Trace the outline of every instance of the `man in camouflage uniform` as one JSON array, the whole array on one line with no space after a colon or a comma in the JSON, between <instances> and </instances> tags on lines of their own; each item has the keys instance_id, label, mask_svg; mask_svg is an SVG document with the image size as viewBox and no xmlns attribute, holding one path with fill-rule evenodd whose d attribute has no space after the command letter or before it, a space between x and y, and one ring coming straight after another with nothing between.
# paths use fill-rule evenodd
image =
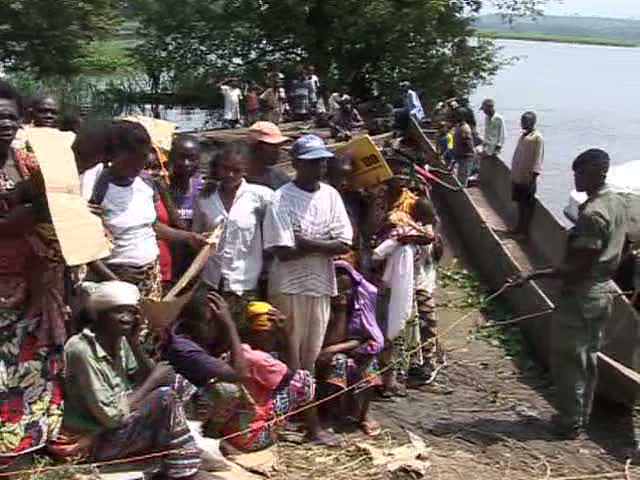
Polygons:
<instances>
[{"instance_id":1,"label":"man in camouflage uniform","mask_svg":"<svg viewBox=\"0 0 640 480\"><path fill-rule=\"evenodd\" d=\"M576 438L588 423L594 395L597 377L597 353L600 348L602 330L611 313L614 285L611 279L619 265L626 236L626 216L622 199L605 185L610 160L606 152L595 148L584 152L575 159L573 167L576 190L587 193L588 199L581 207L575 227L570 231L564 263L558 267L523 274L511 283L518 285L530 280L547 277L562 279L563 287L551 328L551 371L557 391L557 414L552 421L559 436L566 438Z\"/></svg>"}]
</instances>

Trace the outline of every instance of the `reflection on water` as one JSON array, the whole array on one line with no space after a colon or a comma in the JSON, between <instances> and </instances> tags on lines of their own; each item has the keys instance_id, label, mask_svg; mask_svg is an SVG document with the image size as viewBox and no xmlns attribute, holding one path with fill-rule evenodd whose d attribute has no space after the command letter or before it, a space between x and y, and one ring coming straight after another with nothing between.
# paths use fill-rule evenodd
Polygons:
<instances>
[{"instance_id":1,"label":"reflection on water","mask_svg":"<svg viewBox=\"0 0 640 480\"><path fill-rule=\"evenodd\" d=\"M480 88L471 99L477 109L484 97L495 98L498 112L504 115L507 125L507 139L503 157L509 163L519 135L519 117L525 110L533 110L538 113L540 129L545 136L545 164L539 194L545 203L556 215L560 216L572 185L571 161L582 151L591 147L603 148L609 152L614 164L640 159L640 110L636 106L640 90L640 48L608 47L504 40L497 42L504 47L503 55L522 57L515 65L506 68L497 75L491 85ZM476 112L482 133L483 114Z\"/></svg>"},{"instance_id":2,"label":"reflection on water","mask_svg":"<svg viewBox=\"0 0 640 480\"><path fill-rule=\"evenodd\" d=\"M222 113L220 109L206 109L191 107L168 105L131 105L127 106L122 110L121 115L130 114L135 114L153 117L173 122L178 126L179 131L187 131L218 128L222 127Z\"/></svg>"}]
</instances>

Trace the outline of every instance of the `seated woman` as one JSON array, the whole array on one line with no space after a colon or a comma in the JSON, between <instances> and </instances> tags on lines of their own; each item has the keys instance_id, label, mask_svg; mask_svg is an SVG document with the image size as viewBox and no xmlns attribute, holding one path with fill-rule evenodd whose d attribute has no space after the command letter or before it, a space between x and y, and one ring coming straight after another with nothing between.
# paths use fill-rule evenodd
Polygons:
<instances>
[{"instance_id":1,"label":"seated woman","mask_svg":"<svg viewBox=\"0 0 640 480\"><path fill-rule=\"evenodd\" d=\"M144 352L139 342L138 303L140 295L136 287L125 282L111 281L95 285L89 296L87 307L90 325L80 333L70 338L65 346L65 362L66 366L64 432L53 452L63 456L84 457L96 462L166 451L172 451L161 457L164 478L205 479L212 477L200 470L201 463L200 454L187 424L181 398L186 395L179 387L181 383L170 366L166 364L155 365Z\"/></svg>"},{"instance_id":2,"label":"seated woman","mask_svg":"<svg viewBox=\"0 0 640 480\"><path fill-rule=\"evenodd\" d=\"M328 402L327 413L334 419L353 418L366 435L377 436L380 432L380 425L369 417L369 410L371 387L381 385L376 355L382 351L384 344L383 336L376 321L375 314L377 295L377 288L369 283L346 261L335 261L338 290L338 295L332 298L332 314L325 338L324 347L319 356L317 364L320 398L332 395L341 390L358 385L346 394Z\"/></svg>"},{"instance_id":3,"label":"seated woman","mask_svg":"<svg viewBox=\"0 0 640 480\"><path fill-rule=\"evenodd\" d=\"M179 322L167 334L161 349L162 358L170 362L178 372L199 388L196 398L197 421L203 421L203 433L208 436L225 439L222 446L246 452L262 449L272 444L276 438L276 419L313 399L315 391L315 381L310 373L299 368L299 360L292 354L288 359L288 365L259 350L255 350L246 344L241 344L234 321L226 303L218 293L207 293L206 289L198 289L181 313ZM284 325L283 316L276 311L271 311L270 317L279 327ZM296 349L289 349L294 354Z\"/></svg>"}]
</instances>

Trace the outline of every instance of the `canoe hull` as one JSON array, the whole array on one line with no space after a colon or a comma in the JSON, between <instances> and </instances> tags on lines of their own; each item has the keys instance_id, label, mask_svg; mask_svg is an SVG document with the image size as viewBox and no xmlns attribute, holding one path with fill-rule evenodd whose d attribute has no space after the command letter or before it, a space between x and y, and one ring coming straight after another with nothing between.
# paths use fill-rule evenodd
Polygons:
<instances>
[{"instance_id":1,"label":"canoe hull","mask_svg":"<svg viewBox=\"0 0 640 480\"><path fill-rule=\"evenodd\" d=\"M434 188L435 200L444 205L461 235L465 248L476 267L492 288L498 289L509 276L535 266L539 267L559 263L563 259L568 229L539 201L537 200L531 229L530 247L523 251L514 241L499 237L495 223L512 224L516 214L515 206L511 200L511 184L509 168L498 158L483 160L479 188L456 192L442 188ZM637 312L622 295L614 298L613 315L605 327L602 352L622 364L636 371L640 371L640 318ZM550 309L558 298L560 285L556 282L546 282L528 285L520 289L511 289L504 294L516 315L525 315ZM617 403L632 404L638 393L638 384L622 374L608 363L600 361L598 393ZM549 327L556 313L522 322L521 328L539 360L547 366L549 361Z\"/></svg>"}]
</instances>

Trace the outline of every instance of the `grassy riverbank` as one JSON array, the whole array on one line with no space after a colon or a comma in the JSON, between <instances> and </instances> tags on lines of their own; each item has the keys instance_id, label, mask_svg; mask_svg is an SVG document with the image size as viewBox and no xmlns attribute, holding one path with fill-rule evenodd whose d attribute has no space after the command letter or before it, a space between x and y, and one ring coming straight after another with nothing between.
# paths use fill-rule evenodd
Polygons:
<instances>
[{"instance_id":1,"label":"grassy riverbank","mask_svg":"<svg viewBox=\"0 0 640 480\"><path fill-rule=\"evenodd\" d=\"M631 48L640 46L638 43L628 41L586 36L571 36L531 33L509 32L485 31L479 31L478 34L480 37L497 39L509 39L530 41L563 43L608 46L627 47Z\"/></svg>"}]
</instances>

